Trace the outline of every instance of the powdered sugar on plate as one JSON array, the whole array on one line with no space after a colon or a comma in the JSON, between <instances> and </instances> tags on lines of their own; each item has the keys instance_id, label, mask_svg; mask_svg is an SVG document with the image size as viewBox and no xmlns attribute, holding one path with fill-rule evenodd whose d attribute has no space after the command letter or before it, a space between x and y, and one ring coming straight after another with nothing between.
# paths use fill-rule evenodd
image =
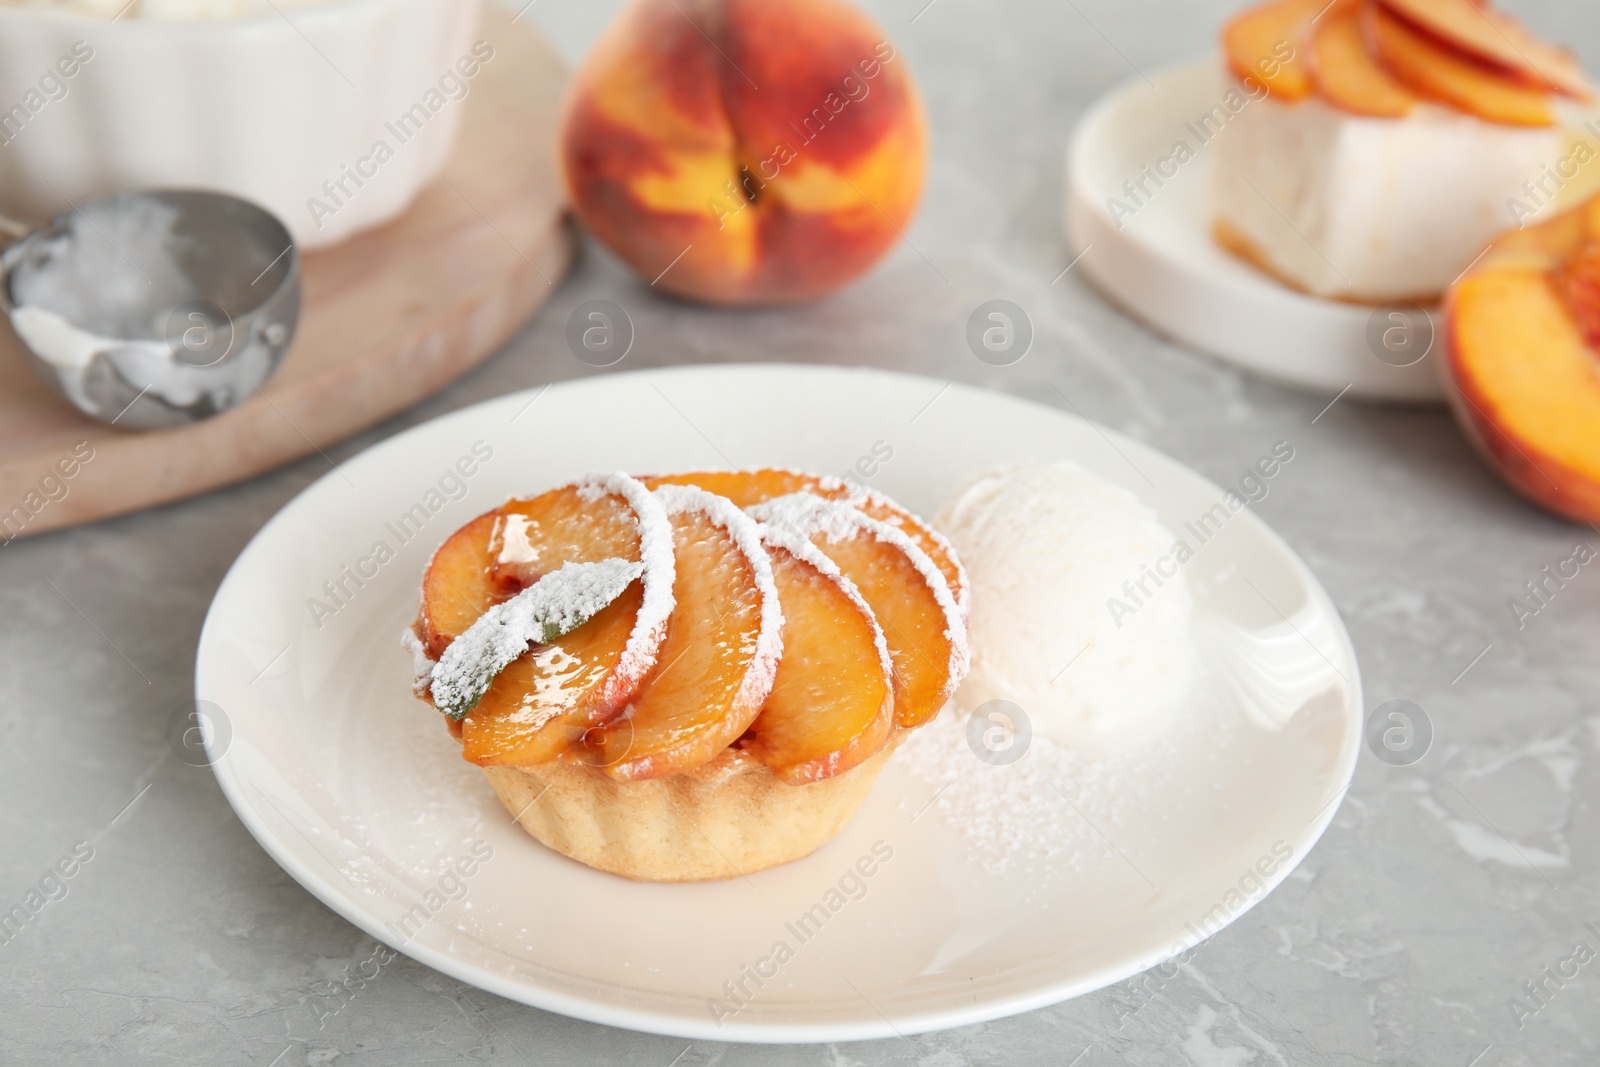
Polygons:
<instances>
[{"instance_id":1,"label":"powdered sugar on plate","mask_svg":"<svg viewBox=\"0 0 1600 1067\"><path fill-rule=\"evenodd\" d=\"M931 590L945 618L945 635L951 646L949 669L951 691L965 677L969 666L969 654L964 611L957 603L943 574L927 553L899 528L873 518L842 500L832 500L810 493L800 492L779 497L748 509L751 516L761 523L807 540L819 535L828 540L846 541L865 535L892 545L907 557Z\"/></svg>"},{"instance_id":2,"label":"powdered sugar on plate","mask_svg":"<svg viewBox=\"0 0 1600 1067\"><path fill-rule=\"evenodd\" d=\"M907 739L894 759L927 789L911 791L901 806L913 812L929 807L927 818L936 814L963 839L973 863L997 877L1024 875L1033 880L1080 875L1107 864L1140 864L1146 843L1128 829L1162 817L1157 808L1183 802L1171 793L1186 763L1215 759L1231 742L1232 728L1229 722L1187 713L1159 740L1122 754L1104 755L1069 750L1035 733L1019 760L998 766L978 756L983 744L969 733L971 718L950 707ZM1212 698L1196 695L1195 703L1208 704ZM1160 871L1146 873L1159 882Z\"/></svg>"},{"instance_id":3,"label":"powdered sugar on plate","mask_svg":"<svg viewBox=\"0 0 1600 1067\"><path fill-rule=\"evenodd\" d=\"M782 653L783 615L769 557L762 543L759 527L752 518L726 498L691 486L668 484L657 487L654 494L667 515L697 514L726 531L750 565L760 599L759 627L754 656L741 684L738 700L741 705L762 700L771 689Z\"/></svg>"}]
</instances>

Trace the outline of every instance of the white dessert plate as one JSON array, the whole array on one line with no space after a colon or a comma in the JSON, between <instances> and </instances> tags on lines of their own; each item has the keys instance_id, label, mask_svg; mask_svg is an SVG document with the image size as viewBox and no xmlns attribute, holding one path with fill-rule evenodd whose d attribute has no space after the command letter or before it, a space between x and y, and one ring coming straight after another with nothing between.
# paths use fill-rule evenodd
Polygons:
<instances>
[{"instance_id":1,"label":"white dessert plate","mask_svg":"<svg viewBox=\"0 0 1600 1067\"><path fill-rule=\"evenodd\" d=\"M1307 390L1376 400L1438 402L1444 397L1432 353L1380 360L1368 335L1374 309L1322 299L1295 291L1222 250L1212 239L1211 191L1216 139L1229 135L1225 125L1217 132L1199 131L1199 119L1222 101L1231 84L1219 60L1207 57L1126 82L1094 103L1077 125L1068 150L1065 217L1071 256L1084 252L1081 267L1106 295L1154 328L1184 344L1255 373ZM1181 141L1193 154L1157 186L1143 173L1174 152ZM1147 193L1128 194L1123 184L1143 180ZM1131 216L1109 206L1113 196L1133 210ZM1410 328L1432 332L1432 325L1417 318ZM1381 339L1389 319L1375 333Z\"/></svg>"},{"instance_id":2,"label":"white dessert plate","mask_svg":"<svg viewBox=\"0 0 1600 1067\"><path fill-rule=\"evenodd\" d=\"M1356 659L1333 604L1303 563L1248 507L1231 507L1223 490L1154 450L1051 408L968 387L869 370L775 365L684 368L591 378L478 404L407 431L348 461L293 499L246 547L217 592L198 647L196 698L213 723L207 749L225 795L261 846L311 893L366 932L445 974L529 1005L600 1023L697 1039L764 1042L838 1041L890 1037L995 1019L1082 994L1135 975L1192 946L1261 899L1306 855L1337 811L1357 758L1362 704ZM834 841L800 862L725 883L642 885L586 868L545 849L519 831L431 709L413 699L399 635L415 614L419 577L436 543L477 513L592 470L653 471L777 463L837 474L877 463L871 483L927 516L966 476L1000 463L1069 457L1139 494L1196 553L1186 569L1195 591L1203 666L1181 728L1146 752L1104 761L1066 755L1037 739L1014 766L993 766L955 745L953 757L918 763L903 746L859 814ZM1071 760L1035 825L1013 817L1007 841L977 840L949 799Z\"/></svg>"}]
</instances>

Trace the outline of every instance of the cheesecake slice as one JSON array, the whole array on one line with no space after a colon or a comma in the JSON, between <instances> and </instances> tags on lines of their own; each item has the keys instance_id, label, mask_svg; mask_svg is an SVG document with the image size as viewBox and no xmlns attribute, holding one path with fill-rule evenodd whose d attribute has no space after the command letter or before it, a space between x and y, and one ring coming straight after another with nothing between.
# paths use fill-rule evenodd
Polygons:
<instances>
[{"instance_id":1,"label":"cheesecake slice","mask_svg":"<svg viewBox=\"0 0 1600 1067\"><path fill-rule=\"evenodd\" d=\"M1292 287L1323 297L1369 303L1432 300L1454 280L1493 236L1520 223L1519 215L1543 197L1524 188L1562 157L1567 143L1559 128L1498 125L1443 107L1422 104L1400 119L1351 114L1316 98L1286 105L1268 96L1240 112L1217 142L1214 196L1217 240L1226 248Z\"/></svg>"},{"instance_id":2,"label":"cheesecake slice","mask_svg":"<svg viewBox=\"0 0 1600 1067\"><path fill-rule=\"evenodd\" d=\"M1571 100L1592 100L1588 82L1570 52L1545 44L1508 17L1475 0L1268 0L1237 15L1222 32L1228 67L1251 100L1216 142L1214 235L1223 247L1294 288L1322 297L1372 304L1432 301L1464 271L1492 237L1557 208L1564 187L1594 152L1561 126Z\"/></svg>"}]
</instances>

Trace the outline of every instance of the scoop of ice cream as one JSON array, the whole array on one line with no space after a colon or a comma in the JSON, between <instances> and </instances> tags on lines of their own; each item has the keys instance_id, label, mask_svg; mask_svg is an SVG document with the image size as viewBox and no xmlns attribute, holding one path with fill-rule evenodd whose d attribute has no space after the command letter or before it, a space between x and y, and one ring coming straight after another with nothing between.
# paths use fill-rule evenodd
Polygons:
<instances>
[{"instance_id":1,"label":"scoop of ice cream","mask_svg":"<svg viewBox=\"0 0 1600 1067\"><path fill-rule=\"evenodd\" d=\"M1194 668L1193 600L1183 569L1170 561L1176 538L1134 494L1068 461L1023 465L995 471L973 480L944 505L937 524L958 551L971 583L971 671L958 694L958 704L968 712L992 700L1010 700L1027 714L1034 731L1065 747L1098 752L1120 751L1156 738L1172 724L1183 704ZM1156 573L1158 560L1173 574Z\"/></svg>"}]
</instances>

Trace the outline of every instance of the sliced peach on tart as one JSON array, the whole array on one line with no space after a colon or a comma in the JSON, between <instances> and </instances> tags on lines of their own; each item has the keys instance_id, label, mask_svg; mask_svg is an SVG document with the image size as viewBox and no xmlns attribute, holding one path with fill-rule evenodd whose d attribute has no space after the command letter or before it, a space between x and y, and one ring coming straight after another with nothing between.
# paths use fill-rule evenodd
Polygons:
<instances>
[{"instance_id":1,"label":"sliced peach on tart","mask_svg":"<svg viewBox=\"0 0 1600 1067\"><path fill-rule=\"evenodd\" d=\"M952 596L965 617L968 610L970 597L967 576L953 548L945 538L921 519L882 494L872 490L863 497L855 498L833 494L821 494L836 499L849 499L853 506L870 517L897 529L911 539L931 560L944 578Z\"/></svg>"},{"instance_id":2,"label":"sliced peach on tart","mask_svg":"<svg viewBox=\"0 0 1600 1067\"><path fill-rule=\"evenodd\" d=\"M676 563L674 604L656 666L621 713L588 732L583 742L591 760L614 778L628 781L655 778L702 767L745 733L767 699L782 650L782 615L769 561L754 522L727 499L692 487L673 485L655 490L672 523Z\"/></svg>"},{"instance_id":3,"label":"sliced peach on tart","mask_svg":"<svg viewBox=\"0 0 1600 1067\"><path fill-rule=\"evenodd\" d=\"M579 628L548 643L534 647L499 671L475 707L458 721L463 758L478 765L530 765L546 762L574 748L588 729L617 707L616 693L629 689L625 658L636 629L643 600L642 582L637 582ZM639 685L643 677L633 677L632 686Z\"/></svg>"},{"instance_id":4,"label":"sliced peach on tart","mask_svg":"<svg viewBox=\"0 0 1600 1067\"><path fill-rule=\"evenodd\" d=\"M452 641L488 609L505 597L507 590L495 579L489 547L500 519L498 509L477 517L457 530L435 551L424 572L416 631L428 656L435 660Z\"/></svg>"},{"instance_id":5,"label":"sliced peach on tart","mask_svg":"<svg viewBox=\"0 0 1600 1067\"><path fill-rule=\"evenodd\" d=\"M739 471L704 471L643 479L647 485L674 484L693 485L729 499L743 509L797 492L808 492L831 500L844 500L870 517L900 529L935 562L963 614L968 610L969 594L966 574L949 542L917 516L883 494L835 477L827 477L781 468L759 468Z\"/></svg>"},{"instance_id":6,"label":"sliced peach on tart","mask_svg":"<svg viewBox=\"0 0 1600 1067\"><path fill-rule=\"evenodd\" d=\"M1592 99L1592 88L1572 52L1540 40L1517 20L1476 0L1381 0L1385 7L1421 30L1474 59L1500 68L1538 88L1547 89L1585 100Z\"/></svg>"},{"instance_id":7,"label":"sliced peach on tart","mask_svg":"<svg viewBox=\"0 0 1600 1067\"><path fill-rule=\"evenodd\" d=\"M512 501L469 522L449 537L436 551L424 574L419 618L421 635L429 654L435 658L491 606L533 583L539 576L571 562L596 562L607 558L640 559L640 521L628 499L617 493L594 494L583 482L560 487L529 499Z\"/></svg>"},{"instance_id":8,"label":"sliced peach on tart","mask_svg":"<svg viewBox=\"0 0 1600 1067\"><path fill-rule=\"evenodd\" d=\"M527 649L494 670L485 688L445 707L463 747L463 758L480 765L538 763L566 752L585 730L622 707L653 667L664 636L673 578L670 525L658 502L640 483L624 475L585 479L530 500L511 502L512 513L533 517L534 542L542 549L537 564L547 571L519 591L497 572L496 532L503 524L505 508L473 520L446 541L435 556L424 579L422 608L417 627L429 654L443 662L453 647L488 615L522 594L537 592L546 578L559 579L568 564L598 565L609 561L635 563L640 576L576 626L549 641L528 640ZM432 690L436 705L441 705L439 668L435 668Z\"/></svg>"},{"instance_id":9,"label":"sliced peach on tart","mask_svg":"<svg viewBox=\"0 0 1600 1067\"><path fill-rule=\"evenodd\" d=\"M1549 94L1448 48L1377 3L1369 1L1362 14L1364 28L1385 66L1401 81L1420 94L1486 120L1503 124L1540 127L1555 125L1556 116Z\"/></svg>"},{"instance_id":10,"label":"sliced peach on tart","mask_svg":"<svg viewBox=\"0 0 1600 1067\"><path fill-rule=\"evenodd\" d=\"M1406 117L1418 103L1417 98L1378 61L1367 46L1361 22L1360 4L1340 1L1318 20L1310 38L1310 70L1320 97L1335 108L1357 115L1394 118Z\"/></svg>"},{"instance_id":11,"label":"sliced peach on tart","mask_svg":"<svg viewBox=\"0 0 1600 1067\"><path fill-rule=\"evenodd\" d=\"M893 673L887 645L868 604L834 564L811 543L766 527L762 530L783 612L783 653L767 701L740 745L791 785L818 781L850 770L878 752L887 741L894 723Z\"/></svg>"},{"instance_id":12,"label":"sliced peach on tart","mask_svg":"<svg viewBox=\"0 0 1600 1067\"><path fill-rule=\"evenodd\" d=\"M1513 487L1537 503L1563 516L1589 523L1600 522L1600 200L1497 239L1473 268L1448 291L1444 305L1447 345L1446 368L1453 408L1463 429L1494 469Z\"/></svg>"},{"instance_id":13,"label":"sliced peach on tart","mask_svg":"<svg viewBox=\"0 0 1600 1067\"><path fill-rule=\"evenodd\" d=\"M796 493L750 508L751 514L762 522L788 534L807 538L837 565L871 607L889 649L893 671L895 717L897 725L910 729L933 719L967 671L965 620L938 568L911 538L896 528L868 516L843 501L830 500L808 493Z\"/></svg>"},{"instance_id":14,"label":"sliced peach on tart","mask_svg":"<svg viewBox=\"0 0 1600 1067\"><path fill-rule=\"evenodd\" d=\"M1328 0L1275 0L1248 9L1235 16L1223 29L1223 45L1228 64L1235 77L1261 82L1272 96L1283 102L1294 102L1310 96L1313 90L1311 76L1300 50L1318 15L1326 6Z\"/></svg>"},{"instance_id":15,"label":"sliced peach on tart","mask_svg":"<svg viewBox=\"0 0 1600 1067\"><path fill-rule=\"evenodd\" d=\"M689 485L726 498L741 509L795 492L807 491L823 479L808 473L782 468L756 468L744 470L695 471L670 475L646 477L641 480L652 489L662 485Z\"/></svg>"}]
</instances>

